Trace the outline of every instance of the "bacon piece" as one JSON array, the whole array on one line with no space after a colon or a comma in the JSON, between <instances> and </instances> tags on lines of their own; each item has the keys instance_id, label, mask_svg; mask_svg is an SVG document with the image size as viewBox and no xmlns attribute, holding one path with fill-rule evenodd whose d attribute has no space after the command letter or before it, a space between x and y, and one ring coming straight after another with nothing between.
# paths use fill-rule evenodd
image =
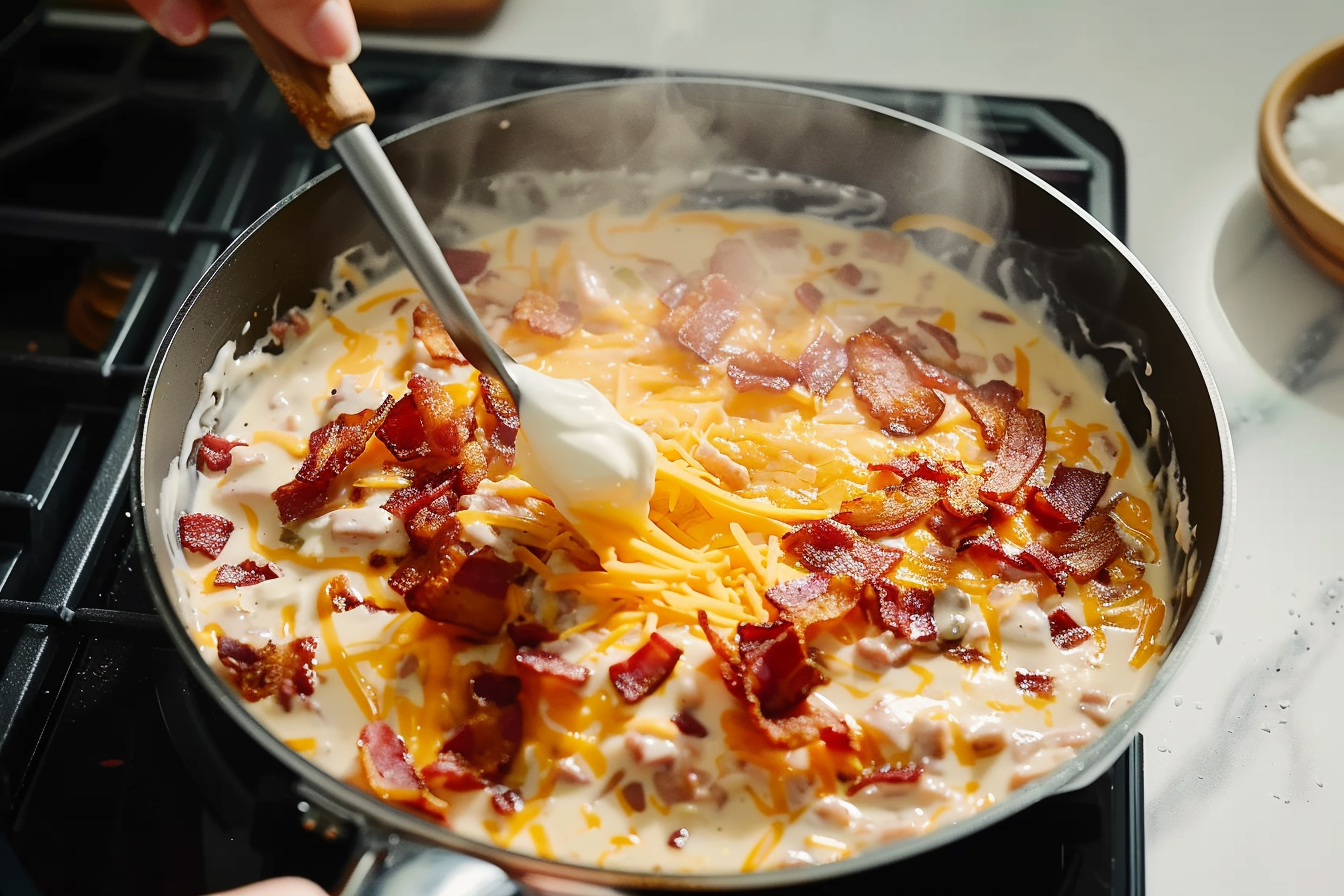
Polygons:
<instances>
[{"instance_id":1,"label":"bacon piece","mask_svg":"<svg viewBox=\"0 0 1344 896\"><path fill-rule=\"evenodd\" d=\"M419 374L412 374L408 381L408 387L419 412L425 434L433 455L455 462L459 460L464 448L471 440L475 427L474 408L456 405L448 392L442 385Z\"/></svg>"},{"instance_id":2,"label":"bacon piece","mask_svg":"<svg viewBox=\"0 0 1344 896\"><path fill-rule=\"evenodd\" d=\"M590 670L569 661L553 653L543 651L529 650L517 652L515 656L517 662L524 668L578 685L584 683L590 675Z\"/></svg>"},{"instance_id":3,"label":"bacon piece","mask_svg":"<svg viewBox=\"0 0 1344 896\"><path fill-rule=\"evenodd\" d=\"M708 731L702 723L689 712L685 711L679 711L672 716L671 720L681 733L691 737L700 738L707 737Z\"/></svg>"},{"instance_id":4,"label":"bacon piece","mask_svg":"<svg viewBox=\"0 0 1344 896\"><path fill-rule=\"evenodd\" d=\"M685 828L679 828L670 835L668 841L669 848L680 849L684 848L689 839L689 831Z\"/></svg>"},{"instance_id":5,"label":"bacon piece","mask_svg":"<svg viewBox=\"0 0 1344 896\"><path fill-rule=\"evenodd\" d=\"M516 676L504 675L484 669L471 680L472 710L466 721L449 733L440 750L440 754L456 753L486 781L498 781L506 774L521 746L523 730L522 711L517 699L522 684Z\"/></svg>"},{"instance_id":6,"label":"bacon piece","mask_svg":"<svg viewBox=\"0 0 1344 896\"><path fill-rule=\"evenodd\" d=\"M765 247L780 249L795 249L801 244L801 229L797 227L770 227L750 231L750 235L754 241Z\"/></svg>"},{"instance_id":7,"label":"bacon piece","mask_svg":"<svg viewBox=\"0 0 1344 896\"><path fill-rule=\"evenodd\" d=\"M1050 626L1051 638L1060 649L1065 650L1072 649L1092 638L1092 633L1089 629L1077 624L1064 608L1060 607L1051 612L1048 617Z\"/></svg>"},{"instance_id":8,"label":"bacon piece","mask_svg":"<svg viewBox=\"0 0 1344 896\"><path fill-rule=\"evenodd\" d=\"M988 664L988 657L976 648L963 645L947 649L944 653L963 665Z\"/></svg>"},{"instance_id":9,"label":"bacon piece","mask_svg":"<svg viewBox=\"0 0 1344 896\"><path fill-rule=\"evenodd\" d=\"M1017 688L1027 693L1040 697L1048 698L1053 697L1054 680L1051 675L1041 672L1033 672L1023 669L1017 669L1014 674L1014 680Z\"/></svg>"},{"instance_id":10,"label":"bacon piece","mask_svg":"<svg viewBox=\"0 0 1344 896\"><path fill-rule=\"evenodd\" d=\"M233 523L226 518L217 515L204 513L183 514L179 519L178 528L179 541L183 549L205 556L212 560L217 559L227 543L234 528Z\"/></svg>"},{"instance_id":11,"label":"bacon piece","mask_svg":"<svg viewBox=\"0 0 1344 896\"><path fill-rule=\"evenodd\" d=\"M653 632L647 642L638 649L626 660L615 663L609 668L609 675L613 685L623 700L628 703L636 703L655 691L671 673L682 654L681 650L673 645L657 632Z\"/></svg>"},{"instance_id":12,"label":"bacon piece","mask_svg":"<svg viewBox=\"0 0 1344 896\"><path fill-rule=\"evenodd\" d=\"M1055 468L1048 486L1042 491L1038 491L1030 498L1030 510L1046 524L1071 527L1081 524L1095 508L1097 503L1105 491L1111 474L1061 464Z\"/></svg>"},{"instance_id":13,"label":"bacon piece","mask_svg":"<svg viewBox=\"0 0 1344 896\"><path fill-rule=\"evenodd\" d=\"M918 320L917 325L935 340L952 361L956 361L960 357L960 353L955 336L949 331L935 324L930 323L924 320Z\"/></svg>"},{"instance_id":14,"label":"bacon piece","mask_svg":"<svg viewBox=\"0 0 1344 896\"><path fill-rule=\"evenodd\" d=\"M480 398L489 418L493 420L488 442L492 455L490 467L491 476L497 477L512 467L516 458L516 440L520 425L520 416L511 396L500 381L483 373L479 378L481 390Z\"/></svg>"},{"instance_id":15,"label":"bacon piece","mask_svg":"<svg viewBox=\"0 0 1344 896\"><path fill-rule=\"evenodd\" d=\"M1080 581L1090 580L1122 552L1124 544L1111 517L1104 513L1093 513L1058 546L1057 553L1064 566Z\"/></svg>"},{"instance_id":16,"label":"bacon piece","mask_svg":"<svg viewBox=\"0 0 1344 896\"><path fill-rule=\"evenodd\" d=\"M785 535L782 541L784 551L795 557L809 570L834 575L846 575L862 581L868 581L882 577L901 559L902 550L882 545L860 535L848 526L831 519L824 519L798 524Z\"/></svg>"},{"instance_id":17,"label":"bacon piece","mask_svg":"<svg viewBox=\"0 0 1344 896\"><path fill-rule=\"evenodd\" d=\"M417 472L415 480L411 485L395 490L383 504L382 508L392 515L407 522L422 508L429 506L445 516L457 508L458 497L453 488L456 480L456 470L451 467L437 473Z\"/></svg>"},{"instance_id":18,"label":"bacon piece","mask_svg":"<svg viewBox=\"0 0 1344 896\"><path fill-rule=\"evenodd\" d=\"M401 738L385 721L371 721L364 726L357 741L361 762L367 779L374 792L382 798L402 802L415 802L424 788L424 782L416 770Z\"/></svg>"},{"instance_id":19,"label":"bacon piece","mask_svg":"<svg viewBox=\"0 0 1344 896\"><path fill-rule=\"evenodd\" d=\"M479 672L470 681L470 688L473 699L483 705L502 707L516 703L521 692L522 682L517 676L504 674L487 669Z\"/></svg>"},{"instance_id":20,"label":"bacon piece","mask_svg":"<svg viewBox=\"0 0 1344 896\"><path fill-rule=\"evenodd\" d=\"M881 337L906 365L909 373L918 383L927 388L957 395L967 389L966 383L954 373L926 359L920 351L923 343L906 328L896 324L884 316L874 321L866 331Z\"/></svg>"},{"instance_id":21,"label":"bacon piece","mask_svg":"<svg viewBox=\"0 0 1344 896\"><path fill-rule=\"evenodd\" d=\"M507 627L507 634L518 648L532 648L544 643L555 639L556 635L539 622L523 622L521 623L510 623Z\"/></svg>"},{"instance_id":22,"label":"bacon piece","mask_svg":"<svg viewBox=\"0 0 1344 896\"><path fill-rule=\"evenodd\" d=\"M982 518L990 508L979 498L979 493L984 483L984 478L978 474L968 474L949 484L944 493L941 504L947 512L959 518L966 519Z\"/></svg>"},{"instance_id":23,"label":"bacon piece","mask_svg":"<svg viewBox=\"0 0 1344 896\"><path fill-rule=\"evenodd\" d=\"M396 401L383 423L375 432L376 436L396 459L404 462L428 456L433 452L428 442L414 397L409 393Z\"/></svg>"},{"instance_id":24,"label":"bacon piece","mask_svg":"<svg viewBox=\"0 0 1344 896\"><path fill-rule=\"evenodd\" d=\"M880 767L865 769L855 781L848 787L847 792L848 796L854 796L866 787L875 784L891 784L896 785L917 783L922 775L923 771L922 767L915 765L894 766L889 764L885 764Z\"/></svg>"},{"instance_id":25,"label":"bacon piece","mask_svg":"<svg viewBox=\"0 0 1344 896\"><path fill-rule=\"evenodd\" d=\"M797 366L802 380L811 394L821 397L828 395L845 371L847 364L847 355L844 345L833 338L829 333L823 332L816 337L803 351L798 360Z\"/></svg>"},{"instance_id":26,"label":"bacon piece","mask_svg":"<svg viewBox=\"0 0 1344 896\"><path fill-rule=\"evenodd\" d=\"M662 290L659 295L660 302L670 309L674 309L684 300L690 289L690 285L683 279L677 279Z\"/></svg>"},{"instance_id":27,"label":"bacon piece","mask_svg":"<svg viewBox=\"0 0 1344 896\"><path fill-rule=\"evenodd\" d=\"M647 808L647 800L643 784L638 781L633 781L624 785L620 791L620 795L633 812L637 813L642 812Z\"/></svg>"},{"instance_id":28,"label":"bacon piece","mask_svg":"<svg viewBox=\"0 0 1344 896\"><path fill-rule=\"evenodd\" d=\"M991 450L997 450L1002 442L1007 428L1009 417L1023 397L1019 389L1001 380L992 380L963 393L958 397L981 428L986 446Z\"/></svg>"},{"instance_id":29,"label":"bacon piece","mask_svg":"<svg viewBox=\"0 0 1344 896\"><path fill-rule=\"evenodd\" d=\"M466 546L456 541L458 526L454 517L453 526L445 527L448 537L440 537L426 559L427 573L405 593L407 608L437 621L456 625L487 635L497 634L508 617L507 588L522 572L521 564L501 560L487 547L468 555Z\"/></svg>"},{"instance_id":30,"label":"bacon piece","mask_svg":"<svg viewBox=\"0 0 1344 896\"><path fill-rule=\"evenodd\" d=\"M1006 324L1010 324L1014 322L1010 316L996 311L985 310L980 312L979 316L983 319L988 321Z\"/></svg>"},{"instance_id":31,"label":"bacon piece","mask_svg":"<svg viewBox=\"0 0 1344 896\"><path fill-rule=\"evenodd\" d=\"M837 522L848 526L867 537L884 537L896 534L915 524L940 501L942 490L936 483L927 479L911 477L899 487L893 486L843 502L840 511L832 518Z\"/></svg>"},{"instance_id":32,"label":"bacon piece","mask_svg":"<svg viewBox=\"0 0 1344 896\"><path fill-rule=\"evenodd\" d=\"M775 393L785 392L800 379L800 372L793 364L769 352L751 350L734 356L727 364L727 374L735 390L741 392L757 390Z\"/></svg>"},{"instance_id":33,"label":"bacon piece","mask_svg":"<svg viewBox=\"0 0 1344 896\"><path fill-rule=\"evenodd\" d=\"M991 558L1003 561L1022 570L1040 572L1052 581L1062 595L1066 586L1066 568L1061 559L1042 544L1033 543L1023 548L1005 544L991 529L980 535L961 541L957 548L958 552L977 551Z\"/></svg>"},{"instance_id":34,"label":"bacon piece","mask_svg":"<svg viewBox=\"0 0 1344 896\"><path fill-rule=\"evenodd\" d=\"M965 467L960 460L947 461L937 458L932 458L916 453L897 455L888 463L868 464L868 470L879 470L891 472L902 478L919 477L943 484L952 483L967 475Z\"/></svg>"},{"instance_id":35,"label":"bacon piece","mask_svg":"<svg viewBox=\"0 0 1344 896\"><path fill-rule=\"evenodd\" d=\"M441 753L437 759L419 771L425 784L431 792L442 796L446 792L451 793L484 789L488 783L470 763L459 754L452 751Z\"/></svg>"},{"instance_id":36,"label":"bacon piece","mask_svg":"<svg viewBox=\"0 0 1344 896\"><path fill-rule=\"evenodd\" d=\"M766 624L740 623L738 627L738 647L745 690L765 719L776 719L795 711L814 688L824 681L822 673L808 658L797 627L785 620Z\"/></svg>"},{"instance_id":37,"label":"bacon piece","mask_svg":"<svg viewBox=\"0 0 1344 896\"><path fill-rule=\"evenodd\" d=\"M508 817L521 811L524 807L524 801L519 793L502 785L491 788L491 803L496 813Z\"/></svg>"},{"instance_id":38,"label":"bacon piece","mask_svg":"<svg viewBox=\"0 0 1344 896\"><path fill-rule=\"evenodd\" d=\"M421 302L413 311L414 336L419 339L432 359L456 365L467 365L468 361L461 353L447 332L441 320L427 303Z\"/></svg>"},{"instance_id":39,"label":"bacon piece","mask_svg":"<svg viewBox=\"0 0 1344 896\"><path fill-rule=\"evenodd\" d=\"M801 578L777 583L766 590L765 598L778 609L780 616L805 631L811 624L838 618L846 614L858 604L861 594L861 583L848 576L829 576L820 572Z\"/></svg>"},{"instance_id":40,"label":"bacon piece","mask_svg":"<svg viewBox=\"0 0 1344 896\"><path fill-rule=\"evenodd\" d=\"M572 332L578 325L581 319L580 309L576 303L568 301L560 301L545 292L534 290L525 290L513 308L511 316L514 321L524 323L532 332L549 337L560 338Z\"/></svg>"},{"instance_id":41,"label":"bacon piece","mask_svg":"<svg viewBox=\"0 0 1344 896\"><path fill-rule=\"evenodd\" d=\"M248 587L277 578L282 574L280 568L269 562L258 565L250 558L246 558L239 565L223 564L216 569L212 581L214 585L224 587Z\"/></svg>"},{"instance_id":42,"label":"bacon piece","mask_svg":"<svg viewBox=\"0 0 1344 896\"><path fill-rule=\"evenodd\" d=\"M348 580L344 575L335 575L322 587L322 593L328 598L333 612L341 613L356 609L362 606L371 611L389 610L376 604L369 600L361 600L355 592L350 588Z\"/></svg>"},{"instance_id":43,"label":"bacon piece","mask_svg":"<svg viewBox=\"0 0 1344 896\"><path fill-rule=\"evenodd\" d=\"M280 646L269 640L264 647L257 649L243 642L227 637L219 637L216 650L221 664L232 674L235 686L246 701L255 702L272 695L285 711L290 711L293 699L297 696L307 697L313 695L317 679L313 666L317 645L316 638L301 638Z\"/></svg>"},{"instance_id":44,"label":"bacon piece","mask_svg":"<svg viewBox=\"0 0 1344 896\"><path fill-rule=\"evenodd\" d=\"M805 281L795 288L794 295L797 301L812 314L816 313L824 300L824 296L818 288L809 281Z\"/></svg>"},{"instance_id":45,"label":"bacon piece","mask_svg":"<svg viewBox=\"0 0 1344 896\"><path fill-rule=\"evenodd\" d=\"M709 264L711 273L725 277L744 295L750 295L764 279L765 272L748 244L743 239L729 238L720 242L715 249Z\"/></svg>"},{"instance_id":46,"label":"bacon piece","mask_svg":"<svg viewBox=\"0 0 1344 896\"><path fill-rule=\"evenodd\" d=\"M843 717L831 710L808 701L805 701L792 711L777 718L765 718L753 704L751 708L752 721L771 744L786 750L798 749L821 740L831 749L857 751L859 744L856 733L850 729Z\"/></svg>"},{"instance_id":47,"label":"bacon piece","mask_svg":"<svg viewBox=\"0 0 1344 896\"><path fill-rule=\"evenodd\" d=\"M1022 560L1028 563L1038 571L1042 573L1053 582L1059 594L1063 595L1067 587L1067 578L1068 568L1061 558L1048 549L1045 545L1033 542L1022 548L1019 555Z\"/></svg>"},{"instance_id":48,"label":"bacon piece","mask_svg":"<svg viewBox=\"0 0 1344 896\"><path fill-rule=\"evenodd\" d=\"M839 282L851 288L857 287L861 281L863 276L862 272L857 266L852 263L847 263L833 270L832 276Z\"/></svg>"},{"instance_id":49,"label":"bacon piece","mask_svg":"<svg viewBox=\"0 0 1344 896\"><path fill-rule=\"evenodd\" d=\"M879 624L897 636L916 643L937 640L937 629L933 616L934 594L926 589L902 586L883 579L874 583Z\"/></svg>"},{"instance_id":50,"label":"bacon piece","mask_svg":"<svg viewBox=\"0 0 1344 896\"><path fill-rule=\"evenodd\" d=\"M697 612L698 623L713 651L721 660L720 675L729 691L735 697L746 699L740 672L740 664L737 654L709 623L707 614L703 609Z\"/></svg>"},{"instance_id":51,"label":"bacon piece","mask_svg":"<svg viewBox=\"0 0 1344 896\"><path fill-rule=\"evenodd\" d=\"M869 330L851 337L846 344L850 374L856 394L889 436L919 435L933 425L942 414L945 403L938 393L914 380L902 359L881 336Z\"/></svg>"},{"instance_id":52,"label":"bacon piece","mask_svg":"<svg viewBox=\"0 0 1344 896\"><path fill-rule=\"evenodd\" d=\"M441 250L444 257L459 284L465 285L469 283L485 271L490 259L490 253L478 250L459 248L445 248Z\"/></svg>"},{"instance_id":53,"label":"bacon piece","mask_svg":"<svg viewBox=\"0 0 1344 896\"><path fill-rule=\"evenodd\" d=\"M668 332L683 346L708 363L715 363L723 358L719 347L723 338L738 319L741 294L737 287L721 274L711 274L702 279L699 290L689 293L675 308L664 323L663 331Z\"/></svg>"},{"instance_id":54,"label":"bacon piece","mask_svg":"<svg viewBox=\"0 0 1344 896\"><path fill-rule=\"evenodd\" d=\"M336 419L313 431L309 436L308 453L294 480L279 487L270 495L277 505L281 521L286 524L313 514L326 502L329 484L363 453L369 441L385 421L395 402L388 396L378 408L372 408L353 414L339 414Z\"/></svg>"},{"instance_id":55,"label":"bacon piece","mask_svg":"<svg viewBox=\"0 0 1344 896\"><path fill-rule=\"evenodd\" d=\"M197 445L196 467L202 472L208 471L223 472L229 468L232 460L231 448L247 446L247 442L230 440L207 431L201 437Z\"/></svg>"},{"instance_id":56,"label":"bacon piece","mask_svg":"<svg viewBox=\"0 0 1344 896\"><path fill-rule=\"evenodd\" d=\"M1021 411L1014 409L1008 419L1005 435L999 447L993 470L979 491L984 500L1009 501L1039 465L1044 455L1046 438L1046 427L1044 415L1034 408Z\"/></svg>"},{"instance_id":57,"label":"bacon piece","mask_svg":"<svg viewBox=\"0 0 1344 896\"><path fill-rule=\"evenodd\" d=\"M983 516L978 517L962 518L948 511L940 506L932 510L926 518L925 523L929 530L942 544L950 547L959 545L975 530L986 522Z\"/></svg>"},{"instance_id":58,"label":"bacon piece","mask_svg":"<svg viewBox=\"0 0 1344 896\"><path fill-rule=\"evenodd\" d=\"M883 230L867 229L860 233L859 253L862 257L871 258L897 265L902 264L911 244L907 237Z\"/></svg>"}]
</instances>

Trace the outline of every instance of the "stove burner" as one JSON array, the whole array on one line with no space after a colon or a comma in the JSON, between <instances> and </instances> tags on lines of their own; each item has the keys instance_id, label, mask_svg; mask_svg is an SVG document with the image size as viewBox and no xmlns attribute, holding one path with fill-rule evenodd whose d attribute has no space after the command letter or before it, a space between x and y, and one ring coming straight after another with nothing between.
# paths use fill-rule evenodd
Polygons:
<instances>
[{"instance_id":1,"label":"stove burner","mask_svg":"<svg viewBox=\"0 0 1344 896\"><path fill-rule=\"evenodd\" d=\"M9 387L8 420L23 422L0 472L0 734L0 878L35 893L137 892L196 895L283 873L302 874L331 887L345 868L352 842L347 826L302 804L287 769L236 726L191 679L155 615L131 536L128 489L139 394L151 351L192 285L243 227L334 160L313 149L240 39L216 38L184 51L141 31L102 30L35 20L0 45L0 270L8 310L0 331L0 377ZM1143 892L1141 751L1134 745L1112 770L1084 790L1051 798L986 831L900 865L902 880L942 879L964 867L993 868L1004 889L1059 894L1127 894ZM1116 135L1087 109L1071 103L813 84L944 124L997 148L1069 196L1118 234L1124 230L1124 158ZM378 110L379 137L464 106L529 90L641 74L632 70L368 50L354 66ZM890 882L893 869L879 869L798 891L823 894Z\"/></svg>"}]
</instances>

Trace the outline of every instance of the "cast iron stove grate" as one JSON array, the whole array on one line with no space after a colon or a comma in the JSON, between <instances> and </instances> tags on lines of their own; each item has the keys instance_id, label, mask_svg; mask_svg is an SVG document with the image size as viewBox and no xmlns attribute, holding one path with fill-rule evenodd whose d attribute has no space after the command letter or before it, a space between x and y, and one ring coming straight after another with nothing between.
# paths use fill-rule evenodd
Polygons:
<instances>
[{"instance_id":1,"label":"cast iron stove grate","mask_svg":"<svg viewBox=\"0 0 1344 896\"><path fill-rule=\"evenodd\" d=\"M6 382L9 426L0 489L0 810L0 879L6 893L203 893L282 873L303 874L331 887L341 875L352 841L346 826L304 809L285 770L195 691L155 615L133 543L128 502L136 410L150 355L187 292L230 241L269 206L333 162L309 145L240 39L214 38L189 51L173 47L145 30L45 22L35 17L0 45L0 277L7 312L0 328L0 381ZM810 889L820 894L890 880L944 879L973 867L1044 894L1126 894L1143 892L1141 751L1133 746L1111 771L1082 792L1057 796L980 835L900 866ZM829 86L833 90L911 113L993 145L1067 194L1118 234L1124 229L1123 157L1114 132L1086 109L1071 103L960 96L869 87ZM639 74L631 70L367 50L355 67L379 111L379 136L476 102L546 87Z\"/></svg>"}]
</instances>

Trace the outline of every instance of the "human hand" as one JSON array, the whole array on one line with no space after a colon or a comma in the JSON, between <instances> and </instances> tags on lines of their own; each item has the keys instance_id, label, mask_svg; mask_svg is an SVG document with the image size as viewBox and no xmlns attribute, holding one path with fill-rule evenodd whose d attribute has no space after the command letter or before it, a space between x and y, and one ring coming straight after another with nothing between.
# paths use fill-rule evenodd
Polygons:
<instances>
[{"instance_id":1,"label":"human hand","mask_svg":"<svg viewBox=\"0 0 1344 896\"><path fill-rule=\"evenodd\" d=\"M311 881L296 877L283 877L263 881L225 892L214 894L214 896L326 896L325 892Z\"/></svg>"},{"instance_id":2,"label":"human hand","mask_svg":"<svg viewBox=\"0 0 1344 896\"><path fill-rule=\"evenodd\" d=\"M246 0L246 4L264 28L300 55L320 66L351 62L360 52L360 40L349 0ZM162 35L177 44L187 46L203 40L211 23L226 16L224 0L128 0L129 4Z\"/></svg>"}]
</instances>

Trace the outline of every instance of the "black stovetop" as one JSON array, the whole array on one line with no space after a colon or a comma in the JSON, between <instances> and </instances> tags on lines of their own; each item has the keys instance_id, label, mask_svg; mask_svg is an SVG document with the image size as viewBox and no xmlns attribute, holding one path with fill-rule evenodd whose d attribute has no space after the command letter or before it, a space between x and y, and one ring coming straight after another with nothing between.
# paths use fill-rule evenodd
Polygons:
<instances>
[{"instance_id":1,"label":"black stovetop","mask_svg":"<svg viewBox=\"0 0 1344 896\"><path fill-rule=\"evenodd\" d=\"M353 840L347 825L313 814L295 793L291 776L193 689L155 615L133 542L128 501L135 416L146 367L164 328L193 284L240 230L276 201L335 161L308 143L241 40L217 37L187 51L172 46L147 31L50 24L33 17L0 45L0 281L6 313L0 328L0 372L10 433L0 474L0 819L0 892L19 894L104 893L200 894L283 873L305 875L331 888L341 877ZM1085 790L1052 798L976 836L915 860L812 888L817 893L892 881L993 879L1009 893L1126 894L1143 892L1141 751L1133 745L1111 771ZM830 89L936 121L995 147L1062 190L1119 235L1124 231L1124 163L1118 139L1093 112L1071 103L829 85ZM533 89L640 73L621 69L367 50L354 66L380 114L374 129L382 136L466 105Z\"/></svg>"}]
</instances>

